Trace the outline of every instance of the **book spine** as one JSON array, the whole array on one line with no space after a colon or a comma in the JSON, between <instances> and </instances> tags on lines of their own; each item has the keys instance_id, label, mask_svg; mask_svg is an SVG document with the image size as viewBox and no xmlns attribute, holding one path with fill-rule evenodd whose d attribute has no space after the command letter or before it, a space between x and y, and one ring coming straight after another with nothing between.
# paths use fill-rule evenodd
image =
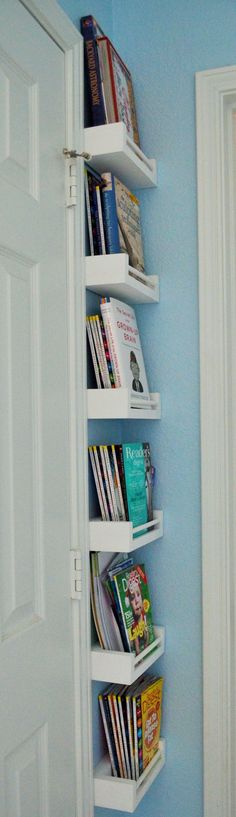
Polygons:
<instances>
[{"instance_id":1,"label":"book spine","mask_svg":"<svg viewBox=\"0 0 236 817\"><path fill-rule=\"evenodd\" d=\"M108 373L104 365L103 350L102 350L97 329L96 316L92 315L93 316L89 316L89 319L92 333L95 347L99 364L100 371L103 387L107 389L108 377Z\"/></svg>"},{"instance_id":2,"label":"book spine","mask_svg":"<svg viewBox=\"0 0 236 817\"><path fill-rule=\"evenodd\" d=\"M113 388L115 388L115 381L114 376L111 359L105 330L103 319L104 318L100 317L100 323L101 331L105 353L109 374L112 389Z\"/></svg>"},{"instance_id":3,"label":"book spine","mask_svg":"<svg viewBox=\"0 0 236 817\"><path fill-rule=\"evenodd\" d=\"M128 775L127 770L124 750L122 733L121 729L119 713L118 706L117 698L117 694L113 694L113 703L114 713L116 724L118 739L120 750L121 759L123 774L122 776L126 779L128 779Z\"/></svg>"},{"instance_id":4,"label":"book spine","mask_svg":"<svg viewBox=\"0 0 236 817\"><path fill-rule=\"evenodd\" d=\"M100 390L102 386L100 375L99 368L96 355L96 351L92 334L91 329L89 318L86 318L86 324L87 332L89 343L91 353L94 369L96 380L97 386Z\"/></svg>"},{"instance_id":5,"label":"book spine","mask_svg":"<svg viewBox=\"0 0 236 817\"><path fill-rule=\"evenodd\" d=\"M96 446L93 446L93 450L97 471L100 488L105 512L105 520L103 521L110 521L110 516L107 502L106 493L104 487L104 480L99 459L97 448Z\"/></svg>"},{"instance_id":6,"label":"book spine","mask_svg":"<svg viewBox=\"0 0 236 817\"><path fill-rule=\"evenodd\" d=\"M99 226L101 239L101 246L102 254L106 254L105 238L104 229L102 210L101 201L101 197L100 188L98 184L96 187L97 206Z\"/></svg>"},{"instance_id":7,"label":"book spine","mask_svg":"<svg viewBox=\"0 0 236 817\"><path fill-rule=\"evenodd\" d=\"M85 196L86 206L87 218L88 228L89 240L90 250L92 257L94 254L94 249L93 234L92 223L90 206L89 189L88 184L88 180L86 168L84 169L85 187Z\"/></svg>"},{"instance_id":8,"label":"book spine","mask_svg":"<svg viewBox=\"0 0 236 817\"><path fill-rule=\"evenodd\" d=\"M121 513L121 517L124 522L126 519L125 507L124 504L122 492L120 478L118 466L116 452L114 443L113 445L112 443L111 448L114 465L115 474L117 489L119 497Z\"/></svg>"},{"instance_id":9,"label":"book spine","mask_svg":"<svg viewBox=\"0 0 236 817\"><path fill-rule=\"evenodd\" d=\"M138 752L138 776L140 777L142 773L143 769L143 759L142 744L143 740L142 733L142 717L141 700L141 696L136 697L136 710L137 730Z\"/></svg>"},{"instance_id":10,"label":"book spine","mask_svg":"<svg viewBox=\"0 0 236 817\"><path fill-rule=\"evenodd\" d=\"M133 712L133 723L134 745L134 755L135 773L135 777L137 781L139 777L139 769L138 748L138 737L137 718L136 697L134 696L132 700Z\"/></svg>"},{"instance_id":11,"label":"book spine","mask_svg":"<svg viewBox=\"0 0 236 817\"><path fill-rule=\"evenodd\" d=\"M119 767L119 775L122 779L124 777L122 763L119 744L114 713L113 702L113 698L112 693L108 693L108 701L110 712L112 726L115 744L117 756Z\"/></svg>"},{"instance_id":12,"label":"book spine","mask_svg":"<svg viewBox=\"0 0 236 817\"><path fill-rule=\"evenodd\" d=\"M122 493L124 502L125 512L125 516L126 520L129 520L128 504L125 477L124 463L122 445L117 445L115 446L115 450L116 454L118 467L120 478Z\"/></svg>"},{"instance_id":13,"label":"book spine","mask_svg":"<svg viewBox=\"0 0 236 817\"><path fill-rule=\"evenodd\" d=\"M95 324L99 340L99 344L101 352L102 362L103 369L106 386L106 388L111 388L111 382L109 374L108 363L105 351L102 332L100 322L100 315L96 315L95 318Z\"/></svg>"},{"instance_id":14,"label":"book spine","mask_svg":"<svg viewBox=\"0 0 236 817\"><path fill-rule=\"evenodd\" d=\"M114 109L116 120L114 121L119 122L120 118L117 101L116 88L114 76L113 64L112 60L111 51L111 45L108 39L107 40L107 50L109 67L109 71L111 83L112 97L113 99Z\"/></svg>"},{"instance_id":15,"label":"book spine","mask_svg":"<svg viewBox=\"0 0 236 817\"><path fill-rule=\"evenodd\" d=\"M87 171L88 186L90 206L91 222L92 226L93 236L94 254L98 255L102 254L102 246L100 233L98 213L97 203L96 190L94 180L92 175Z\"/></svg>"},{"instance_id":16,"label":"book spine","mask_svg":"<svg viewBox=\"0 0 236 817\"><path fill-rule=\"evenodd\" d=\"M118 694L117 698L120 718L121 729L122 733L123 743L125 755L126 764L127 772L128 779L131 779L131 770L129 754L127 741L127 737L124 717L123 704L121 695Z\"/></svg>"},{"instance_id":17,"label":"book spine","mask_svg":"<svg viewBox=\"0 0 236 817\"><path fill-rule=\"evenodd\" d=\"M115 378L115 384L117 388L122 386L120 369L118 359L115 342L114 334L111 320L110 315L110 306L109 302L102 300L101 305L101 309L107 340Z\"/></svg>"},{"instance_id":18,"label":"book spine","mask_svg":"<svg viewBox=\"0 0 236 817\"><path fill-rule=\"evenodd\" d=\"M106 491L108 499L110 515L112 521L116 521L115 516L110 487L107 470L106 465L106 461L105 457L104 446L100 445L99 447L104 477L106 487Z\"/></svg>"},{"instance_id":19,"label":"book spine","mask_svg":"<svg viewBox=\"0 0 236 817\"><path fill-rule=\"evenodd\" d=\"M110 489L112 502L114 517L114 521L119 521L119 517L116 500L115 493L113 478L110 461L108 447L105 445L103 449L105 458L107 472L109 485Z\"/></svg>"},{"instance_id":20,"label":"book spine","mask_svg":"<svg viewBox=\"0 0 236 817\"><path fill-rule=\"evenodd\" d=\"M101 692L98 697L99 699L100 709L106 738L109 755L111 764L112 772L112 776L117 777L117 773L114 756L113 751L112 742L110 737L110 733L108 727L105 711L103 698Z\"/></svg>"},{"instance_id":21,"label":"book spine","mask_svg":"<svg viewBox=\"0 0 236 817\"><path fill-rule=\"evenodd\" d=\"M128 694L126 697L127 725L128 723L129 750L131 767L131 779L134 780L136 779L135 774L134 751L133 732L133 728L132 707L130 697Z\"/></svg>"},{"instance_id":22,"label":"book spine","mask_svg":"<svg viewBox=\"0 0 236 817\"><path fill-rule=\"evenodd\" d=\"M94 453L92 447L93 446L89 446L89 452L92 469L95 483L96 487L99 504L102 518L103 521L106 521L106 515L101 491L99 483L95 460L94 457Z\"/></svg>"},{"instance_id":23,"label":"book spine","mask_svg":"<svg viewBox=\"0 0 236 817\"><path fill-rule=\"evenodd\" d=\"M120 244L117 211L114 184L114 180L111 174L107 174L108 178L108 184L102 188L102 203L104 226L106 243L107 253L110 254L120 252ZM106 182L105 174L103 174L103 178Z\"/></svg>"},{"instance_id":24,"label":"book spine","mask_svg":"<svg viewBox=\"0 0 236 817\"><path fill-rule=\"evenodd\" d=\"M92 20L90 25L84 24L82 19L81 24L82 33L84 38L85 50L85 66L88 77L88 83L90 100L92 117L94 125L99 125L106 124L106 114L104 104L102 89L102 85L96 39L94 34Z\"/></svg>"}]
</instances>

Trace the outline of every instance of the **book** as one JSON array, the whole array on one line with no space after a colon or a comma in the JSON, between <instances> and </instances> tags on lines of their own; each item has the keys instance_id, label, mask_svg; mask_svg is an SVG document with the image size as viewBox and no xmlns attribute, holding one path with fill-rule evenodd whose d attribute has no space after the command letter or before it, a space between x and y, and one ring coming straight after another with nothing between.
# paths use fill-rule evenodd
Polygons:
<instances>
[{"instance_id":1,"label":"book","mask_svg":"<svg viewBox=\"0 0 236 817\"><path fill-rule=\"evenodd\" d=\"M109 122L123 121L126 126L127 132L130 137L136 144L140 145L137 121L132 80L130 72L111 42L107 36L98 36L97 41L98 51L101 57L100 62L100 67L102 71L104 94L107 106L108 118Z\"/></svg>"},{"instance_id":2,"label":"book","mask_svg":"<svg viewBox=\"0 0 236 817\"><path fill-rule=\"evenodd\" d=\"M128 569L124 569L114 575L113 578L116 590L116 601L119 605L128 645L130 652L138 655L150 644L155 640L154 628L152 618L152 610L147 577L143 564L135 564Z\"/></svg>"},{"instance_id":3,"label":"book","mask_svg":"<svg viewBox=\"0 0 236 817\"><path fill-rule=\"evenodd\" d=\"M139 332L134 309L130 306L112 297L108 298L102 297L100 306L106 334L115 380L116 387L128 387L131 397L131 406L134 402L135 405L145 403L145 407L151 407L149 390L147 380Z\"/></svg>"},{"instance_id":4,"label":"book","mask_svg":"<svg viewBox=\"0 0 236 817\"><path fill-rule=\"evenodd\" d=\"M128 510L128 518L133 524L134 528L145 524L148 520L147 496L146 489L146 473L143 444L141 443L122 443L123 460ZM146 529L134 533L134 539L144 533Z\"/></svg>"},{"instance_id":5,"label":"book","mask_svg":"<svg viewBox=\"0 0 236 817\"><path fill-rule=\"evenodd\" d=\"M142 769L145 770L158 750L159 745L161 721L162 705L163 679L162 677L155 679L150 686L145 689L141 694L141 709L142 731Z\"/></svg>"},{"instance_id":6,"label":"book","mask_svg":"<svg viewBox=\"0 0 236 817\"><path fill-rule=\"evenodd\" d=\"M144 263L143 248L140 215L140 206L138 198L118 179L111 172L107 172L102 174L104 184L101 191L104 225L107 254L124 252L128 254L129 258L129 264L139 271L144 272Z\"/></svg>"},{"instance_id":7,"label":"book","mask_svg":"<svg viewBox=\"0 0 236 817\"><path fill-rule=\"evenodd\" d=\"M110 726L110 723L107 718L107 713L106 713L104 697L102 693L99 693L98 697L103 724L107 745L110 759L112 774L114 777L118 777L117 771L116 758L114 748L114 743L112 739L112 734Z\"/></svg>"},{"instance_id":8,"label":"book","mask_svg":"<svg viewBox=\"0 0 236 817\"><path fill-rule=\"evenodd\" d=\"M128 779L131 779L131 768L129 752L128 736L128 732L127 715L125 701L125 695L127 690L127 686L123 686L119 691L117 695L117 700L119 712L120 721L122 737L125 759L126 766Z\"/></svg>"},{"instance_id":9,"label":"book","mask_svg":"<svg viewBox=\"0 0 236 817\"><path fill-rule=\"evenodd\" d=\"M146 493L147 509L148 521L151 521L153 518L153 489L155 477L155 469L153 465L152 466L150 444L146 441L143 445L144 460L145 470L145 483Z\"/></svg>"},{"instance_id":10,"label":"book","mask_svg":"<svg viewBox=\"0 0 236 817\"><path fill-rule=\"evenodd\" d=\"M96 380L97 388L102 388L102 383L100 374L100 370L99 361L97 355L96 347L91 329L89 315L86 319L86 325L87 333L89 344L94 370Z\"/></svg>"},{"instance_id":11,"label":"book","mask_svg":"<svg viewBox=\"0 0 236 817\"><path fill-rule=\"evenodd\" d=\"M96 487L99 504L101 515L103 521L106 521L107 518L104 503L103 497L101 489L96 465L95 461L94 452L92 446L89 446L89 450L90 460L92 468L94 479Z\"/></svg>"},{"instance_id":12,"label":"book","mask_svg":"<svg viewBox=\"0 0 236 817\"><path fill-rule=\"evenodd\" d=\"M104 228L101 201L101 195L100 191L104 183L99 173L93 168L89 164L85 163L84 169L85 185L85 196L88 227L90 249L91 255L100 255L106 253Z\"/></svg>"},{"instance_id":13,"label":"book","mask_svg":"<svg viewBox=\"0 0 236 817\"><path fill-rule=\"evenodd\" d=\"M92 15L88 15L81 18L81 32L84 38L85 54L85 76L88 82L88 90L90 109L93 125L101 125L107 123L107 118L102 81L96 37L105 35L104 33Z\"/></svg>"}]
</instances>

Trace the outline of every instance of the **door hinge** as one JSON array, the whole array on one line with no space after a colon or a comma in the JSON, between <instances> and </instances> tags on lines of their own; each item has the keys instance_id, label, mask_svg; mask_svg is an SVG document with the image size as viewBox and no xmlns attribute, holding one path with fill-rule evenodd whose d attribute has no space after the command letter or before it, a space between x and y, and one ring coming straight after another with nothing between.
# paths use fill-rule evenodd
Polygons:
<instances>
[{"instance_id":1,"label":"door hinge","mask_svg":"<svg viewBox=\"0 0 236 817\"><path fill-rule=\"evenodd\" d=\"M66 206L69 207L77 205L77 169L76 158L82 158L87 160L91 159L91 155L86 152L82 152L80 153L75 150L70 150L64 147L63 154L67 161L65 165L66 181Z\"/></svg>"},{"instance_id":2,"label":"door hinge","mask_svg":"<svg viewBox=\"0 0 236 817\"><path fill-rule=\"evenodd\" d=\"M78 550L74 551L70 551L70 565L71 587L71 598L80 601L82 596L82 577L81 552Z\"/></svg>"}]
</instances>

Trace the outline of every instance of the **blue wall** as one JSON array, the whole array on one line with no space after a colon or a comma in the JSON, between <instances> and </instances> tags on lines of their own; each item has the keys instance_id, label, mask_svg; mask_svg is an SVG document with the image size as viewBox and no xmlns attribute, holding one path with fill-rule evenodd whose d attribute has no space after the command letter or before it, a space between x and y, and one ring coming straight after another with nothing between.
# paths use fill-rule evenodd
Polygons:
<instances>
[{"instance_id":1,"label":"blue wall","mask_svg":"<svg viewBox=\"0 0 236 817\"><path fill-rule=\"evenodd\" d=\"M125 437L149 438L158 473L158 506L164 509L165 535L161 543L146 549L145 562L151 579L156 619L166 625L166 654L156 666L165 676L163 732L167 739L167 765L135 813L139 817L202 817L202 677L201 654L201 550L200 525L199 388L196 175L195 116L195 71L236 63L236 3L231 0L147 0L144 11L143 0L94 0L91 7L82 0L61 0L61 4L76 24L83 13L93 13L114 42L131 70L134 82L141 141L145 154L158 158L158 188L140 193L146 264L148 272L160 274L161 296L160 305L139 307L137 311L140 329L145 340L144 352L151 389L160 389L162 397L162 421L134 429L134 424L125 427ZM108 810L98 810L99 817L106 817Z\"/></svg>"}]
</instances>

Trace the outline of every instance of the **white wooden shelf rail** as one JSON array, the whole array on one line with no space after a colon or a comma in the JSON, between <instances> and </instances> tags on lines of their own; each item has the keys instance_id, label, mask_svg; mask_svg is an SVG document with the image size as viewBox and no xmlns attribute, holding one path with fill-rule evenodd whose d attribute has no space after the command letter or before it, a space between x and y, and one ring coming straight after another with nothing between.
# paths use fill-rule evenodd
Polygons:
<instances>
[{"instance_id":1,"label":"white wooden shelf rail","mask_svg":"<svg viewBox=\"0 0 236 817\"><path fill-rule=\"evenodd\" d=\"M102 649L98 644L92 646L91 653L92 680L115 683L130 685L152 666L153 663L163 655L165 647L165 629L154 624L155 640L150 645L137 656L132 653Z\"/></svg>"},{"instance_id":2,"label":"white wooden shelf rail","mask_svg":"<svg viewBox=\"0 0 236 817\"><path fill-rule=\"evenodd\" d=\"M138 781L124 779L112 777L109 757L103 758L94 771L94 798L96 806L132 813L133 813L142 799L165 764L165 741L160 739L158 751L147 768L146 768Z\"/></svg>"},{"instance_id":3,"label":"white wooden shelf rail","mask_svg":"<svg viewBox=\"0 0 236 817\"><path fill-rule=\"evenodd\" d=\"M161 413L161 408L160 393L154 393L150 394L150 402L131 397L129 388L93 389L88 389L87 393L88 409L88 419L139 419L153 420L160 419Z\"/></svg>"},{"instance_id":4,"label":"white wooden shelf rail","mask_svg":"<svg viewBox=\"0 0 236 817\"><path fill-rule=\"evenodd\" d=\"M163 536L163 512L160 510L153 510L153 520L135 528L133 527L133 523L128 521L121 521L117 522L111 521L104 521L100 518L90 520L89 525L89 546L91 551L118 552L129 552L155 541ZM140 535L135 537L138 532Z\"/></svg>"},{"instance_id":5,"label":"white wooden shelf rail","mask_svg":"<svg viewBox=\"0 0 236 817\"><path fill-rule=\"evenodd\" d=\"M150 187L155 187L157 178L156 169L156 161L146 157L142 150L134 143L128 135L125 124L122 122L112 124L97 126L85 129L85 150L91 157L90 161L91 165L100 172L105 172L110 171L120 179L130 190L134 189Z\"/></svg>"},{"instance_id":6,"label":"white wooden shelf rail","mask_svg":"<svg viewBox=\"0 0 236 817\"><path fill-rule=\"evenodd\" d=\"M126 253L100 255L86 257L86 288L98 294L106 296L110 296L133 303L154 303L159 301L159 279L157 275L146 275L132 267L128 263L129 259Z\"/></svg>"}]
</instances>

